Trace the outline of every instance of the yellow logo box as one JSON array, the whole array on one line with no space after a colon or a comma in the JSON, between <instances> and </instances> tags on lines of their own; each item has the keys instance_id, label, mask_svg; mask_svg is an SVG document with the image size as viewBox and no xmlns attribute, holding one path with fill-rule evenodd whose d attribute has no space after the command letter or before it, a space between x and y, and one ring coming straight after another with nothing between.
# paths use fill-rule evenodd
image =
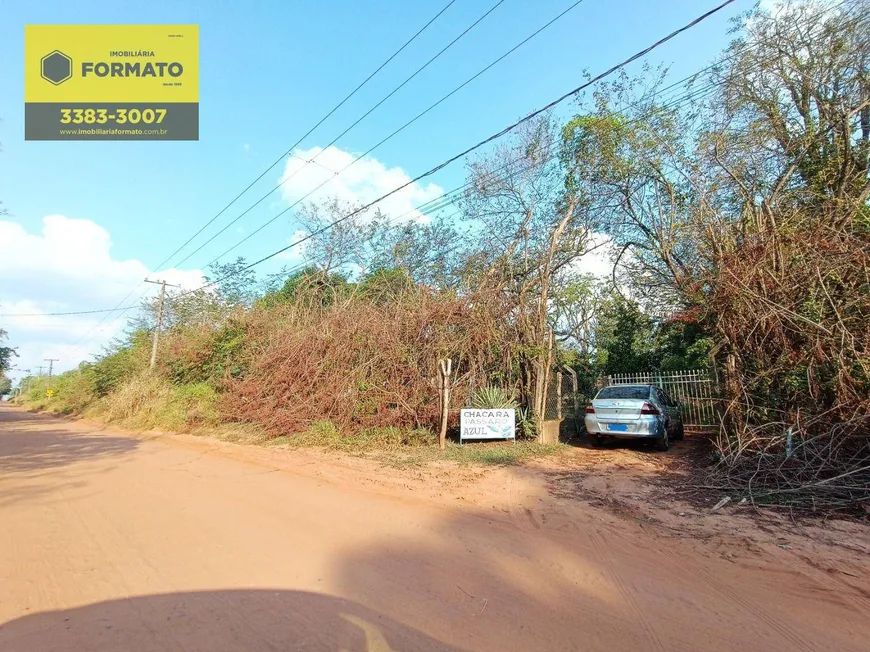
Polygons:
<instances>
[{"instance_id":1,"label":"yellow logo box","mask_svg":"<svg viewBox=\"0 0 870 652\"><path fill-rule=\"evenodd\" d=\"M25 140L199 140L199 74L197 25L26 25L25 33Z\"/></svg>"},{"instance_id":2,"label":"yellow logo box","mask_svg":"<svg viewBox=\"0 0 870 652\"><path fill-rule=\"evenodd\" d=\"M198 25L26 25L25 30L25 103L137 103L197 103L199 94Z\"/></svg>"}]
</instances>

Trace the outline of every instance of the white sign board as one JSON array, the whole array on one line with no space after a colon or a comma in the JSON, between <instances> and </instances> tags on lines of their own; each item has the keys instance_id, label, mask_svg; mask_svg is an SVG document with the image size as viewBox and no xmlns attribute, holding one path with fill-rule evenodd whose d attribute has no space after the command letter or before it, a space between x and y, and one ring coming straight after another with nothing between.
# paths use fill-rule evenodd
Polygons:
<instances>
[{"instance_id":1,"label":"white sign board","mask_svg":"<svg viewBox=\"0 0 870 652\"><path fill-rule=\"evenodd\" d=\"M515 409L482 409L469 408L460 410L460 442L466 439L515 439L516 435L515 416Z\"/></svg>"}]
</instances>

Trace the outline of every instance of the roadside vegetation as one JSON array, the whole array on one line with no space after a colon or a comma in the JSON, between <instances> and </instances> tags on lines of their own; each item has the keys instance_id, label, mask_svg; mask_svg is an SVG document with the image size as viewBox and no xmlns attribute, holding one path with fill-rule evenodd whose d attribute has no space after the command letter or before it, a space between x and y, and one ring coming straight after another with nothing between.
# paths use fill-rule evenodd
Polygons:
<instances>
[{"instance_id":1,"label":"roadside vegetation","mask_svg":"<svg viewBox=\"0 0 870 652\"><path fill-rule=\"evenodd\" d=\"M107 419L130 426L188 430L225 424L255 427L279 442L346 449L431 447L439 424L438 359L452 359L451 427L456 427L457 409L492 390L492 401L508 398L522 410L525 434L533 438L544 413L550 375L557 365L573 367L588 394L601 374L717 366L722 377L720 423L708 484L734 494L797 509L848 508L870 504L870 34L870 2L858 0L833 6L817 2L789 2L773 12L753 9L735 29L735 40L712 67L676 88L661 69L599 85L567 118L550 115L518 131L488 155L468 162L467 185L419 209L428 220L390 217L331 201L305 207L298 217L309 238L303 252L309 265L258 279L243 259L212 268L209 287L171 296L156 370L148 370L149 331L154 327L155 306L147 303L125 338L98 360L54 379L50 397L45 379L25 379L19 400L26 405ZM606 244L613 268L608 280L581 273L580 261ZM480 456L508 460L516 453L480 447Z\"/></svg>"},{"instance_id":2,"label":"roadside vegetation","mask_svg":"<svg viewBox=\"0 0 870 652\"><path fill-rule=\"evenodd\" d=\"M12 384L11 380L6 373L11 367L12 359L17 355L14 349L6 346L2 346L3 342L7 339L7 332L0 327L0 398L10 393L12 389Z\"/></svg>"}]
</instances>

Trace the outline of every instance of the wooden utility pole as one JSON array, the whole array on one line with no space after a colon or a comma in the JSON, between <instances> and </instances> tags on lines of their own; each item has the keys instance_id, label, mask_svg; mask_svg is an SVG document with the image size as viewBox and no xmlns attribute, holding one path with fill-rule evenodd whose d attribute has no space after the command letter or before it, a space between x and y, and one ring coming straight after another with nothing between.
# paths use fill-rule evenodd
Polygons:
<instances>
[{"instance_id":1,"label":"wooden utility pole","mask_svg":"<svg viewBox=\"0 0 870 652\"><path fill-rule=\"evenodd\" d=\"M43 371L44 366L38 365L36 366L37 370L38 378L41 378L42 374L42 369Z\"/></svg>"},{"instance_id":2,"label":"wooden utility pole","mask_svg":"<svg viewBox=\"0 0 870 652\"><path fill-rule=\"evenodd\" d=\"M144 282L160 285L161 289L157 315L157 320L153 336L153 341L150 362L150 368L154 368L156 361L158 345L159 335L162 325L165 297L166 287L181 287L167 283L165 280L159 280L153 281L146 278Z\"/></svg>"},{"instance_id":3,"label":"wooden utility pole","mask_svg":"<svg viewBox=\"0 0 870 652\"><path fill-rule=\"evenodd\" d=\"M439 436L439 446L442 451L446 448L446 435L449 410L450 377L452 372L452 359L439 360L439 373L441 377L441 394L442 402L441 425Z\"/></svg>"},{"instance_id":4,"label":"wooden utility pole","mask_svg":"<svg viewBox=\"0 0 870 652\"><path fill-rule=\"evenodd\" d=\"M53 366L53 361L59 361L59 359L54 359L48 358L44 360L49 362L48 383L48 389L51 390L51 386Z\"/></svg>"}]
</instances>

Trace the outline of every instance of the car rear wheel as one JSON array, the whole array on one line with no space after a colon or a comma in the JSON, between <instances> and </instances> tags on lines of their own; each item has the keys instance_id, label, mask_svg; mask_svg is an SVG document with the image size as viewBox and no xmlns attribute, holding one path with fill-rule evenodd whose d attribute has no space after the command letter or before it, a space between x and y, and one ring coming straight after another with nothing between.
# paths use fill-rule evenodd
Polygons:
<instances>
[{"instance_id":1,"label":"car rear wheel","mask_svg":"<svg viewBox=\"0 0 870 652\"><path fill-rule=\"evenodd\" d=\"M656 449L660 451L665 451L669 450L669 445L670 443L667 428L665 428L661 437L658 438L655 443Z\"/></svg>"},{"instance_id":2,"label":"car rear wheel","mask_svg":"<svg viewBox=\"0 0 870 652\"><path fill-rule=\"evenodd\" d=\"M598 448L601 444L601 438L599 435L592 433L587 433L588 439L591 446Z\"/></svg>"},{"instance_id":3,"label":"car rear wheel","mask_svg":"<svg viewBox=\"0 0 870 652\"><path fill-rule=\"evenodd\" d=\"M684 424L681 422L675 432L674 436L674 440L679 441L684 439L685 433Z\"/></svg>"}]
</instances>

